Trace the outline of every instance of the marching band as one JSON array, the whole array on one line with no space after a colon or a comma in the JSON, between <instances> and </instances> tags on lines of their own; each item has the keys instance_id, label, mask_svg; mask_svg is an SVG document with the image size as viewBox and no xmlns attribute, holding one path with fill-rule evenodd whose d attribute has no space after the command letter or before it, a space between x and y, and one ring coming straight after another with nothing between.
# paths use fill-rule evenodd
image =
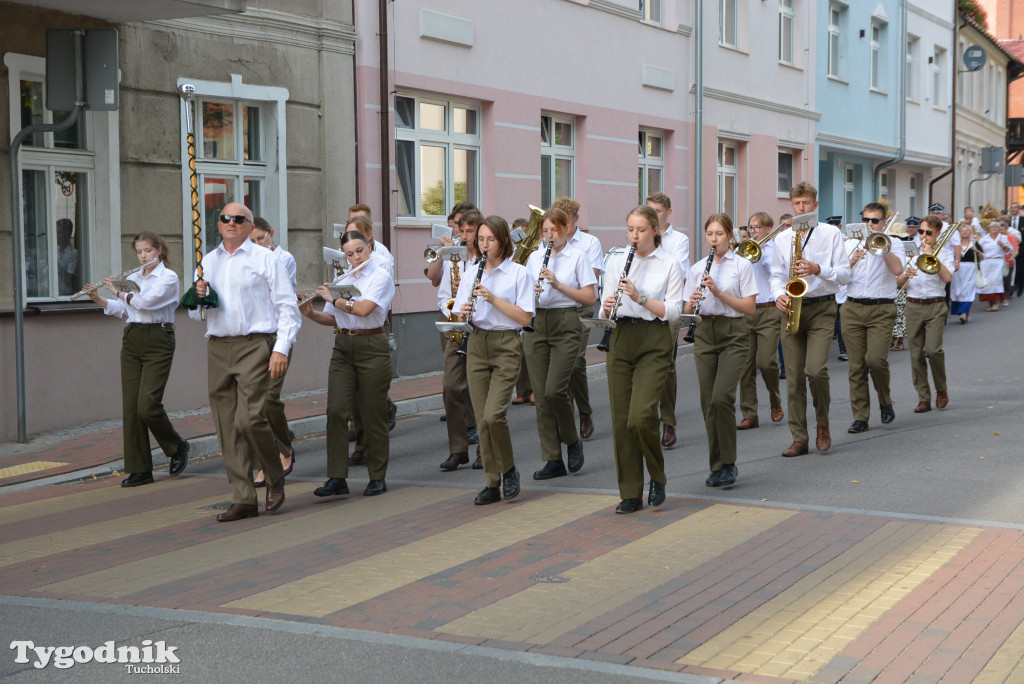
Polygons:
<instances>
[{"instance_id":1,"label":"marching band","mask_svg":"<svg viewBox=\"0 0 1024 684\"><path fill-rule=\"evenodd\" d=\"M479 439L474 467L484 470L484 486L473 503L483 505L514 498L521 491L507 415L524 359L534 397L542 464L532 479L545 480L576 474L584 465L583 442L594 433L583 356L592 326L604 330L614 460L620 500L615 513L642 511L646 483L648 506L660 506L666 499L665 449L675 444L675 362L682 325L688 324L708 447L708 488L731 487L737 482L737 431L758 428L757 374L765 385L772 423L788 418L792 441L781 456L808 454L807 387L815 412L815 445L820 453L831 448L829 357L838 311L847 354L853 434L869 430L872 386L883 425L895 421L888 356L897 338L907 338L919 414L936 408L946 408L949 400L942 339L950 309L965 324L976 292L996 311L1003 296L1006 255L1016 251L993 220L982 237L967 223L948 225L935 215L899 223L883 204L872 202L844 230L818 221L816 188L800 182L790 192L792 219L777 225L766 211L749 216L749 239L738 240L731 216L717 212L706 219L702 237L708 254L690 267L688 238L670 225L671 202L659 192L626 215L623 247L611 249L606 265L599 240L578 228L579 203L563 196L545 210L533 208L525 231L463 202L448 219L453 233L425 251L428 279L437 289L448 456L439 467L448 472L470 463L469 447ZM307 296L296 295L302 316L335 330L328 376L326 482L313 493L320 498L347 495L349 466L349 418L358 416L369 481L363 496L385 494L389 451L391 359L388 317L395 291L393 259L373 239L370 219L353 216L340 237L342 251L323 250L337 277ZM147 232L136 238L143 275L103 283L118 299L101 298L97 285L82 291L113 315L129 317L123 353L127 487L153 482L148 431L173 458L171 475L183 472L189 446L170 428L160 402L167 373L146 374L147 354L163 369L173 352L173 320L157 290L178 281L157 259L166 259L166 245ZM251 441L244 425L232 442L229 478L239 498L221 521L257 516L251 488L265 485L270 512L284 501L284 477L292 471L294 456L282 411L262 435L273 435L276 451ZM256 218L252 241L280 253L265 262L271 289L296 288L294 259L273 244L271 227ZM270 374L282 379L291 347L267 337L261 355L274 348ZM240 231L253 221L242 212L222 217L222 232ZM236 340L234 328L219 338L222 314L212 307L211 340ZM136 413L137 396L152 397L153 411ZM788 379L783 409L779 362L784 356ZM135 351L137 330L159 336ZM255 464L267 469L243 482L242 468ZM278 380L267 401L272 405L281 392ZM195 290L201 297L209 290L201 276ZM295 334L287 322L287 343Z\"/></svg>"}]
</instances>

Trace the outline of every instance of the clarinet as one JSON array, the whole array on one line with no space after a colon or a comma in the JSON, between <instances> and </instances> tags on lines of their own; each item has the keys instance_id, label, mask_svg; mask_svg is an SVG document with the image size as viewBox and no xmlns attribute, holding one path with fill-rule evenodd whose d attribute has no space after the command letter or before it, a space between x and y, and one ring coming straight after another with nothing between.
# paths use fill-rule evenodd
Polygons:
<instances>
[{"instance_id":1,"label":"clarinet","mask_svg":"<svg viewBox=\"0 0 1024 684\"><path fill-rule=\"evenodd\" d=\"M623 271L619 278L619 281L627 278L636 249L636 244L632 243L628 252ZM597 349L604 352L608 352L610 347L612 328L607 328L600 343L597 345ZM617 313L621 300L621 288L617 288L615 292L615 298L609 316L609 321L614 321L617 317Z\"/></svg>"},{"instance_id":2,"label":"clarinet","mask_svg":"<svg viewBox=\"0 0 1024 684\"><path fill-rule=\"evenodd\" d=\"M541 271L547 268L553 246L553 242L548 242L541 267ZM536 318L536 312L529 325L525 326L522 330L524 333L535 331L534 325ZM535 312L539 305L541 294L540 292L535 292ZM542 283L542 280L538 278L538 283Z\"/></svg>"},{"instance_id":3,"label":"clarinet","mask_svg":"<svg viewBox=\"0 0 1024 684\"><path fill-rule=\"evenodd\" d=\"M685 342L690 343L694 342L695 329L700 317L696 320L691 320L688 329L683 338ZM712 246L706 262L705 268L701 280L709 274L715 253L716 247ZM697 300L699 301L694 305L693 310L694 315L699 314L701 300ZM697 290L703 297L706 287L702 282Z\"/></svg>"},{"instance_id":4,"label":"clarinet","mask_svg":"<svg viewBox=\"0 0 1024 684\"><path fill-rule=\"evenodd\" d=\"M486 252L483 252L478 260L478 270L471 290L471 307L466 319L466 324L471 324L477 301L477 297L472 294L475 290L476 286L480 284L486 261ZM466 358L468 347L468 341L471 330L467 330L463 335L460 345L455 353Z\"/></svg>"}]
</instances>

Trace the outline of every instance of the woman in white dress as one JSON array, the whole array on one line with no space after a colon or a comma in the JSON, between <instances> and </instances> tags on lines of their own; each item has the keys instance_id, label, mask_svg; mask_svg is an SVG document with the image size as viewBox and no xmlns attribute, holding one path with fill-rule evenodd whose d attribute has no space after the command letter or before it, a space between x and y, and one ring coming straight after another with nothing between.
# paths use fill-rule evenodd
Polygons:
<instances>
[{"instance_id":1,"label":"woman in white dress","mask_svg":"<svg viewBox=\"0 0 1024 684\"><path fill-rule=\"evenodd\" d=\"M987 312L997 311L1002 300L1003 288L1002 268L1005 261L1005 254L1012 252L1012 248L1008 240L999 234L1001 224L993 219L988 226L988 234L977 241L976 248L982 253L981 270L987 282L986 287L978 289L979 299L988 303Z\"/></svg>"},{"instance_id":2,"label":"woman in white dress","mask_svg":"<svg viewBox=\"0 0 1024 684\"><path fill-rule=\"evenodd\" d=\"M980 257L975 245L975 237L972 225L964 223L959 229L961 244L961 255L959 268L953 275L950 292L951 304L951 315L958 315L961 324L968 324L970 309L976 295L976 278L979 267Z\"/></svg>"}]
</instances>

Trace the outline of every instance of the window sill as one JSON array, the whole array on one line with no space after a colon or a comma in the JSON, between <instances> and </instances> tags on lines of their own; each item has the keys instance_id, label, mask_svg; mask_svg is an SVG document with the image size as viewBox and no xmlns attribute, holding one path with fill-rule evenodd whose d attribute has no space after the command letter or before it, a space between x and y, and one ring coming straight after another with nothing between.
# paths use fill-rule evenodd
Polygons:
<instances>
[{"instance_id":1,"label":"window sill","mask_svg":"<svg viewBox=\"0 0 1024 684\"><path fill-rule=\"evenodd\" d=\"M873 87L871 87L870 89L869 87L869 92L883 96L887 97L888 96L887 92L878 89Z\"/></svg>"},{"instance_id":2,"label":"window sill","mask_svg":"<svg viewBox=\"0 0 1024 684\"><path fill-rule=\"evenodd\" d=\"M22 313L26 316L64 314L102 313L103 307L89 300L85 302L69 302L65 301L45 302L30 302L25 305ZM14 309L5 309L0 312L0 317L14 317Z\"/></svg>"},{"instance_id":3,"label":"window sill","mask_svg":"<svg viewBox=\"0 0 1024 684\"><path fill-rule=\"evenodd\" d=\"M835 76L831 74L827 76L828 80L844 85L849 85L849 82L840 78L841 77Z\"/></svg>"},{"instance_id":4,"label":"window sill","mask_svg":"<svg viewBox=\"0 0 1024 684\"><path fill-rule=\"evenodd\" d=\"M720 42L718 45L721 48L738 53L749 56L748 50L743 49L737 46L723 43Z\"/></svg>"},{"instance_id":5,"label":"window sill","mask_svg":"<svg viewBox=\"0 0 1024 684\"><path fill-rule=\"evenodd\" d=\"M779 60L778 63L779 66L797 71L802 72L805 70L802 67L794 63L790 63Z\"/></svg>"}]
</instances>

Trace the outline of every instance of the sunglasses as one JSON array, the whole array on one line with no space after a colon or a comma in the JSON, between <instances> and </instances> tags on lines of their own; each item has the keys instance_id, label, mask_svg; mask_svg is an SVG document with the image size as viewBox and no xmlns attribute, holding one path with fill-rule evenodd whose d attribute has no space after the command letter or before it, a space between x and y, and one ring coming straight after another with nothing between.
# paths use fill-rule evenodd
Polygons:
<instances>
[{"instance_id":1,"label":"sunglasses","mask_svg":"<svg viewBox=\"0 0 1024 684\"><path fill-rule=\"evenodd\" d=\"M918 232L920 232L924 235L929 236L933 235L935 232L934 230L921 230Z\"/></svg>"},{"instance_id":2,"label":"sunglasses","mask_svg":"<svg viewBox=\"0 0 1024 684\"><path fill-rule=\"evenodd\" d=\"M246 223L249 219L244 215L225 215L220 215L220 222L225 224L229 224L233 220L235 224L241 225Z\"/></svg>"},{"instance_id":3,"label":"sunglasses","mask_svg":"<svg viewBox=\"0 0 1024 684\"><path fill-rule=\"evenodd\" d=\"M879 218L873 218L863 217L862 215L862 219L867 223L871 223L870 224L876 225L882 222L885 219Z\"/></svg>"}]
</instances>

